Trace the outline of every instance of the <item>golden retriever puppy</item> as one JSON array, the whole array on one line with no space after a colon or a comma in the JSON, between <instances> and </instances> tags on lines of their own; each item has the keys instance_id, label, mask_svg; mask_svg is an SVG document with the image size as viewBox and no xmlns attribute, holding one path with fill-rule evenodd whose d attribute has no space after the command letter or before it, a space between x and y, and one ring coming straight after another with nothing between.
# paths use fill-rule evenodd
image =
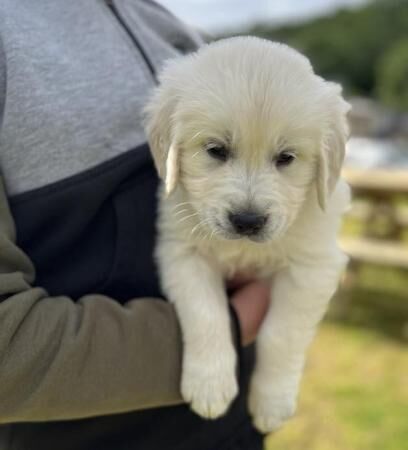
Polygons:
<instances>
[{"instance_id":1,"label":"golden retriever puppy","mask_svg":"<svg viewBox=\"0 0 408 450\"><path fill-rule=\"evenodd\" d=\"M263 432L274 430L293 414L307 348L334 292L347 259L335 242L342 214L349 203L349 188L339 177L348 133L346 117L349 106L342 98L340 87L317 76L306 58L288 46L252 37L239 37L219 41L203 47L195 53L169 62L161 74L161 82L146 108L148 137L157 170L164 183L159 206L157 257L163 290L175 307L181 324L184 342L181 393L194 411L203 417L214 418L224 414L237 393L236 355L231 336L225 281L238 272L264 279L273 278L271 293L272 301L256 342L257 360L250 387L249 406L256 427Z\"/></svg>"}]
</instances>

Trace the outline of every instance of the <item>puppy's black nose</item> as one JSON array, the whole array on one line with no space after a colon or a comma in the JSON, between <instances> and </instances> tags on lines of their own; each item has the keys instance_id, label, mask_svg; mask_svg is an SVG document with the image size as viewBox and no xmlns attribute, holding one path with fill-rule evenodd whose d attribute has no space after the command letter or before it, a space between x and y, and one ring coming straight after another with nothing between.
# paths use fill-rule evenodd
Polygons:
<instances>
[{"instance_id":1,"label":"puppy's black nose","mask_svg":"<svg viewBox=\"0 0 408 450\"><path fill-rule=\"evenodd\" d=\"M240 234L249 236L257 234L264 226L267 221L267 216L248 211L241 212L235 213L230 212L228 217L235 231Z\"/></svg>"}]
</instances>

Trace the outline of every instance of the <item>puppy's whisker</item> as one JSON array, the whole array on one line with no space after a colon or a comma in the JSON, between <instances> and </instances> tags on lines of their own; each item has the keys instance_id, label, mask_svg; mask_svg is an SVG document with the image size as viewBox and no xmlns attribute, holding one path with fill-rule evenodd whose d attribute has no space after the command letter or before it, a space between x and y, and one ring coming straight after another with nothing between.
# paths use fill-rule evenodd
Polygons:
<instances>
[{"instance_id":1,"label":"puppy's whisker","mask_svg":"<svg viewBox=\"0 0 408 450\"><path fill-rule=\"evenodd\" d=\"M205 239L205 238L207 231L204 229L200 229L199 231L199 235L198 233L197 238L201 240L202 241L206 240Z\"/></svg>"},{"instance_id":2,"label":"puppy's whisker","mask_svg":"<svg viewBox=\"0 0 408 450\"><path fill-rule=\"evenodd\" d=\"M193 236L196 231L200 229L200 227L207 225L208 221L208 219L206 219L206 220L198 222L193 228L190 233L190 236Z\"/></svg>"},{"instance_id":3,"label":"puppy's whisker","mask_svg":"<svg viewBox=\"0 0 408 450\"><path fill-rule=\"evenodd\" d=\"M210 232L207 232L201 239L204 241L210 240Z\"/></svg>"},{"instance_id":4,"label":"puppy's whisker","mask_svg":"<svg viewBox=\"0 0 408 450\"><path fill-rule=\"evenodd\" d=\"M203 236L201 239L204 241L210 241L211 237L210 239L210 233L211 235L210 231L207 231Z\"/></svg>"},{"instance_id":5,"label":"puppy's whisker","mask_svg":"<svg viewBox=\"0 0 408 450\"><path fill-rule=\"evenodd\" d=\"M171 213L176 214L180 212L181 211L188 211L191 209L187 207L182 208L184 207L180 207L176 209L173 209L171 212ZM181 208L183 209L180 209Z\"/></svg>"},{"instance_id":6,"label":"puppy's whisker","mask_svg":"<svg viewBox=\"0 0 408 450\"><path fill-rule=\"evenodd\" d=\"M209 239L211 240L215 237L222 237L222 234L218 228L213 228Z\"/></svg>"},{"instance_id":7,"label":"puppy's whisker","mask_svg":"<svg viewBox=\"0 0 408 450\"><path fill-rule=\"evenodd\" d=\"M195 158L200 152L201 154L201 149L199 150L192 155L192 158Z\"/></svg>"},{"instance_id":8,"label":"puppy's whisker","mask_svg":"<svg viewBox=\"0 0 408 450\"><path fill-rule=\"evenodd\" d=\"M199 130L201 131L199 131L193 135L192 139L190 140L193 140L200 136L203 132L204 131Z\"/></svg>"},{"instance_id":9,"label":"puppy's whisker","mask_svg":"<svg viewBox=\"0 0 408 450\"><path fill-rule=\"evenodd\" d=\"M212 239L214 237L222 237L222 235L219 230L213 230L213 232L211 238Z\"/></svg>"},{"instance_id":10,"label":"puppy's whisker","mask_svg":"<svg viewBox=\"0 0 408 450\"><path fill-rule=\"evenodd\" d=\"M198 212L191 214L187 216L183 217L177 221L179 222L177 223L181 223L190 218L195 216L199 214Z\"/></svg>"},{"instance_id":11,"label":"puppy's whisker","mask_svg":"<svg viewBox=\"0 0 408 450\"><path fill-rule=\"evenodd\" d=\"M217 234L217 230L213 229L209 238L209 240L213 240L212 239L214 235L217 236L218 232Z\"/></svg>"},{"instance_id":12,"label":"puppy's whisker","mask_svg":"<svg viewBox=\"0 0 408 450\"><path fill-rule=\"evenodd\" d=\"M183 209L179 211L174 214L175 218L176 217L181 214L186 212L190 212L189 211L188 209Z\"/></svg>"},{"instance_id":13,"label":"puppy's whisker","mask_svg":"<svg viewBox=\"0 0 408 450\"><path fill-rule=\"evenodd\" d=\"M183 202L179 203L172 208L172 211L176 210L176 209L185 205L189 205L191 203L189 202Z\"/></svg>"},{"instance_id":14,"label":"puppy's whisker","mask_svg":"<svg viewBox=\"0 0 408 450\"><path fill-rule=\"evenodd\" d=\"M174 206L177 206L189 204L191 203L188 201L184 201L186 202L182 202L176 203L178 204Z\"/></svg>"},{"instance_id":15,"label":"puppy's whisker","mask_svg":"<svg viewBox=\"0 0 408 450\"><path fill-rule=\"evenodd\" d=\"M192 229L190 233L190 236L193 236L195 231L202 225L200 221L199 223L195 225Z\"/></svg>"},{"instance_id":16,"label":"puppy's whisker","mask_svg":"<svg viewBox=\"0 0 408 450\"><path fill-rule=\"evenodd\" d=\"M199 235L198 233L197 238L204 240L202 241L209 239L210 237L210 230L208 226L212 222L208 219L206 219L200 222L201 227L202 226L207 226L207 228L202 228L204 229L199 230ZM201 234L202 233L204 234Z\"/></svg>"},{"instance_id":17,"label":"puppy's whisker","mask_svg":"<svg viewBox=\"0 0 408 450\"><path fill-rule=\"evenodd\" d=\"M204 233L201 237L201 235L199 236L203 241L210 240L211 240L211 236L213 235L214 231L215 230L211 230L211 228L207 226L208 227L201 231L205 232ZM209 226L210 222L209 219L207 219L202 223Z\"/></svg>"},{"instance_id":18,"label":"puppy's whisker","mask_svg":"<svg viewBox=\"0 0 408 450\"><path fill-rule=\"evenodd\" d=\"M210 239L211 232L208 230L204 230L204 234L199 238L203 241L211 240Z\"/></svg>"}]
</instances>

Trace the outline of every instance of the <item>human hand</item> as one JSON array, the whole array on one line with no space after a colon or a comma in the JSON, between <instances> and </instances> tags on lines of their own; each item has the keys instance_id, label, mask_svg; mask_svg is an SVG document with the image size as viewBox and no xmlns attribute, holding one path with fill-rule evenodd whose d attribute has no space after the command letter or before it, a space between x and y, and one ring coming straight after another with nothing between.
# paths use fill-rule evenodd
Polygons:
<instances>
[{"instance_id":1,"label":"human hand","mask_svg":"<svg viewBox=\"0 0 408 450\"><path fill-rule=\"evenodd\" d=\"M269 282L257 280L252 280L243 282L238 279L235 279L230 282L230 286L234 289L233 293L230 298L231 304L237 314L240 325L242 345L246 346L254 342L269 306L270 300L270 293L271 287Z\"/></svg>"}]
</instances>

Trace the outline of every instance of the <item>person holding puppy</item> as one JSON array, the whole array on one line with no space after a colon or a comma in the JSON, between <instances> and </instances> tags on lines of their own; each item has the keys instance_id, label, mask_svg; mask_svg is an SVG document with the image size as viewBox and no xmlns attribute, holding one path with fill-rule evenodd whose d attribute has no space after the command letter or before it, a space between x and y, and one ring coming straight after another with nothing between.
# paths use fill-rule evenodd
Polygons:
<instances>
[{"instance_id":1,"label":"person holding puppy","mask_svg":"<svg viewBox=\"0 0 408 450\"><path fill-rule=\"evenodd\" d=\"M194 49L201 43L198 37L156 3L146 0L92 0L72 2L61 0L5 0L0 3L0 159L2 179L0 194L0 449L29 450L159 449L196 450L261 449L263 437L253 429L246 408L246 386L253 362L252 348L242 349L239 371L242 392L224 418L211 422L199 418L183 404L179 390L182 345L179 325L172 306L161 299L153 256L157 179L141 123L141 112L148 92L156 85L156 72L164 60ZM241 325L234 328L245 346L253 341L267 308L268 287L260 283L235 281L232 304Z\"/></svg>"}]
</instances>

